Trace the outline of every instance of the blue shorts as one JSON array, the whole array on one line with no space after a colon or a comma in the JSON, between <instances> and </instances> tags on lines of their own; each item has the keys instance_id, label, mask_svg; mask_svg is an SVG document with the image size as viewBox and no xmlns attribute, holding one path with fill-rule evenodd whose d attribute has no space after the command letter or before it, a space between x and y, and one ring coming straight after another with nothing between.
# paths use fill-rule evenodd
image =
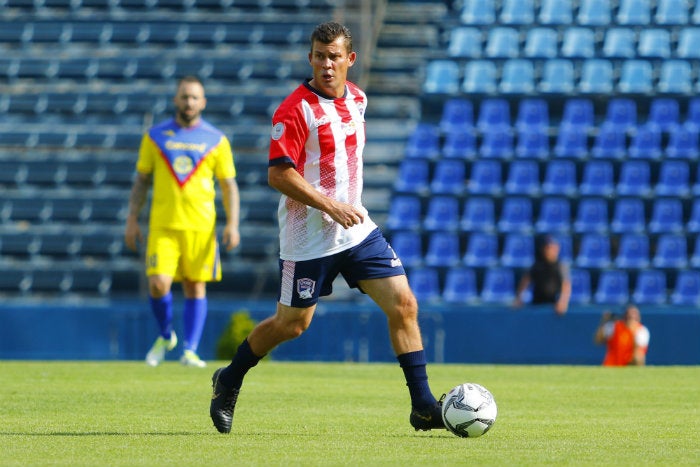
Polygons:
<instances>
[{"instance_id":1,"label":"blue shorts","mask_svg":"<svg viewBox=\"0 0 700 467\"><path fill-rule=\"evenodd\" d=\"M296 261L280 260L280 288L278 300L283 305L303 308L311 306L317 303L320 296L326 296L332 294L332 284L340 273L351 288L358 288L358 281L400 275L404 275L405 271L400 260L379 229L375 229L366 239L356 246L342 252L330 256L304 261Z\"/></svg>"}]
</instances>

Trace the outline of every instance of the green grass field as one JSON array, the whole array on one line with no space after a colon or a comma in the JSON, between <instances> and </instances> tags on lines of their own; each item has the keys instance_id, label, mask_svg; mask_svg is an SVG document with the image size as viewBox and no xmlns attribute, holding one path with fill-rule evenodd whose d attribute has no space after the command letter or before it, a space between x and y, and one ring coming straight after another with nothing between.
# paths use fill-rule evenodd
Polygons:
<instances>
[{"instance_id":1,"label":"green grass field","mask_svg":"<svg viewBox=\"0 0 700 467\"><path fill-rule=\"evenodd\" d=\"M497 423L485 436L473 439L458 438L445 431L415 432L408 423L409 401L400 367L392 364L344 364L263 362L249 374L240 396L231 435L220 435L209 420L210 376L217 363L204 370L183 367L173 362L154 369L139 362L0 362L0 419L0 465L146 465L210 466L217 465L344 465L363 466L386 465L533 465L700 465L700 367L607 368L578 366L430 365L429 370L433 391L441 394L460 382L479 382L492 391L500 408Z\"/></svg>"}]
</instances>

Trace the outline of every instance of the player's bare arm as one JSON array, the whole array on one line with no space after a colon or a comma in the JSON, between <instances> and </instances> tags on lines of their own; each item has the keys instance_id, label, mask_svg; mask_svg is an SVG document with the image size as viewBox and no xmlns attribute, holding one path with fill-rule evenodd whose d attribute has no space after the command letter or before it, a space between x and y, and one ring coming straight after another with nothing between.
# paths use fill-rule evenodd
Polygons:
<instances>
[{"instance_id":1,"label":"player's bare arm","mask_svg":"<svg viewBox=\"0 0 700 467\"><path fill-rule=\"evenodd\" d=\"M322 211L329 215L333 220L347 229L364 221L364 214L350 204L338 201L328 197L322 194L315 189L295 170L291 164L282 164L269 167L268 172L268 181L269 185L284 194L290 198L309 206Z\"/></svg>"},{"instance_id":2,"label":"player's bare arm","mask_svg":"<svg viewBox=\"0 0 700 467\"><path fill-rule=\"evenodd\" d=\"M147 174L137 173L130 193L128 214L126 222L125 235L125 244L130 249L136 251L138 242L143 242L143 237L138 222L139 215L146 202L148 192L152 184L152 174Z\"/></svg>"},{"instance_id":3,"label":"player's bare arm","mask_svg":"<svg viewBox=\"0 0 700 467\"><path fill-rule=\"evenodd\" d=\"M222 243L227 250L231 250L240 244L239 224L240 202L240 197L237 183L234 178L219 179L222 192L222 201L226 215L226 223L222 235Z\"/></svg>"}]
</instances>

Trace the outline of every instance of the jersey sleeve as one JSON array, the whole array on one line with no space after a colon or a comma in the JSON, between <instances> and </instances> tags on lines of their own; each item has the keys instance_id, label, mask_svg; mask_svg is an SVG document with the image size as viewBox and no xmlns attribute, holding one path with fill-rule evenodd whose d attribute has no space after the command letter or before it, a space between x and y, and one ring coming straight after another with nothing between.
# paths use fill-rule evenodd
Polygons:
<instances>
[{"instance_id":1,"label":"jersey sleeve","mask_svg":"<svg viewBox=\"0 0 700 467\"><path fill-rule=\"evenodd\" d=\"M309 131L308 125L301 112L298 107L281 106L273 117L273 123L271 131L271 138L269 150L269 165L274 165L285 162L290 162L297 166L304 151L304 145L308 137Z\"/></svg>"},{"instance_id":2,"label":"jersey sleeve","mask_svg":"<svg viewBox=\"0 0 700 467\"><path fill-rule=\"evenodd\" d=\"M650 338L650 334L648 330L645 326L641 326L635 335L635 344L638 346L646 349L648 346Z\"/></svg>"},{"instance_id":3,"label":"jersey sleeve","mask_svg":"<svg viewBox=\"0 0 700 467\"><path fill-rule=\"evenodd\" d=\"M153 172L154 162L154 156L158 151L157 147L148 134L146 132L142 138L139 150L139 154L136 166L137 173L149 174Z\"/></svg>"}]
</instances>

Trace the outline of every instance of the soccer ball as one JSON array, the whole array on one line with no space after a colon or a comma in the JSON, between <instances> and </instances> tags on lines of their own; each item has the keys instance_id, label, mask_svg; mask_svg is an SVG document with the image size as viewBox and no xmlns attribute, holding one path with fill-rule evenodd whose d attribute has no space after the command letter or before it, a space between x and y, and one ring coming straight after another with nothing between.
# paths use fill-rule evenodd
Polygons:
<instances>
[{"instance_id":1,"label":"soccer ball","mask_svg":"<svg viewBox=\"0 0 700 467\"><path fill-rule=\"evenodd\" d=\"M450 390L443 401L442 408L442 418L448 430L459 437L478 437L486 433L495 422L497 415L497 406L493 395L481 385L473 383L463 383Z\"/></svg>"}]
</instances>

